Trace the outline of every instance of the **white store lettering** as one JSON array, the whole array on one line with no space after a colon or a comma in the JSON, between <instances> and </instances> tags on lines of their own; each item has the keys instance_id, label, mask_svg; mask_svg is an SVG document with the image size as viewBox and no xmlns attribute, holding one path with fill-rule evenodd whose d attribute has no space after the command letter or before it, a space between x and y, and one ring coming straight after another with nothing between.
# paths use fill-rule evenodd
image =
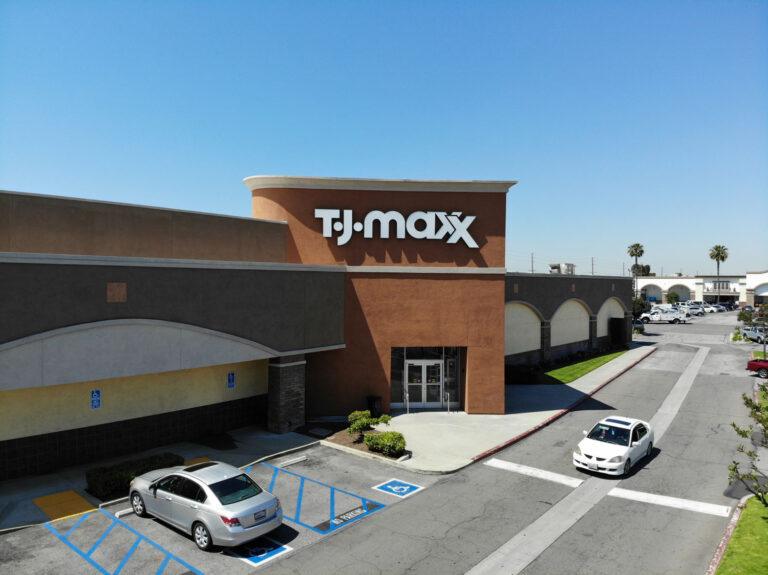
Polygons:
<instances>
[{"instance_id":1,"label":"white store lettering","mask_svg":"<svg viewBox=\"0 0 768 575\"><path fill-rule=\"evenodd\" d=\"M438 240L445 239L448 244L457 244L461 239L470 248L479 248L468 229L477 217L469 215L462 216L462 212L426 211L414 211L406 218L399 212L392 210L388 211L374 210L367 213L362 221L355 221L353 210L325 209L315 209L315 218L322 220L322 233L325 238L332 238L337 231L336 243L340 246L347 244L355 232L362 232L364 238L369 239L376 237L383 239L395 238L404 239L408 236L414 239L429 239Z\"/></svg>"}]
</instances>

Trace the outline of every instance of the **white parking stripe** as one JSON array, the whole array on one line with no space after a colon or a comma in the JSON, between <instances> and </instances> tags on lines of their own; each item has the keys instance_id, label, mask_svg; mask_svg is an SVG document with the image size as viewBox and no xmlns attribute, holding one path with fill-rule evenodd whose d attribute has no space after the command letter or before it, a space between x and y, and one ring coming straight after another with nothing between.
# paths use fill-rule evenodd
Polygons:
<instances>
[{"instance_id":1,"label":"white parking stripe","mask_svg":"<svg viewBox=\"0 0 768 575\"><path fill-rule=\"evenodd\" d=\"M732 510L731 506L713 504L692 500L684 499L620 488L613 488L606 494L614 497L663 506L681 509L724 517L729 517ZM488 466L558 483L574 488L580 487L584 480L536 468L494 458L484 463Z\"/></svg>"},{"instance_id":2,"label":"white parking stripe","mask_svg":"<svg viewBox=\"0 0 768 575\"><path fill-rule=\"evenodd\" d=\"M666 496L619 488L614 488L607 494L610 496L630 500L675 508L724 517L729 517L732 510L731 506L720 505Z\"/></svg>"},{"instance_id":3,"label":"white parking stripe","mask_svg":"<svg viewBox=\"0 0 768 575\"><path fill-rule=\"evenodd\" d=\"M544 470L493 458L485 463L485 465L513 472L554 482L559 483L574 488L579 487L583 482L583 480L565 475Z\"/></svg>"}]
</instances>

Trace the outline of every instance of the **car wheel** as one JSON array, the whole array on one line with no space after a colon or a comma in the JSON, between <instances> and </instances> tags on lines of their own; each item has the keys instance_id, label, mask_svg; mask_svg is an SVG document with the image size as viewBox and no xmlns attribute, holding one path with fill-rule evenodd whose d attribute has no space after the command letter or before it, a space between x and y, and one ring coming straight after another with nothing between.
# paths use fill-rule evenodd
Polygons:
<instances>
[{"instance_id":1,"label":"car wheel","mask_svg":"<svg viewBox=\"0 0 768 575\"><path fill-rule=\"evenodd\" d=\"M632 460L628 459L627 460L624 467L623 475L628 475L631 469L631 461Z\"/></svg>"},{"instance_id":2,"label":"car wheel","mask_svg":"<svg viewBox=\"0 0 768 575\"><path fill-rule=\"evenodd\" d=\"M645 324L651 323L650 322L649 318L643 318L641 321Z\"/></svg>"},{"instance_id":3,"label":"car wheel","mask_svg":"<svg viewBox=\"0 0 768 575\"><path fill-rule=\"evenodd\" d=\"M650 442L647 449L646 454L646 458L650 458L652 454L653 450L653 444L654 443Z\"/></svg>"},{"instance_id":4,"label":"car wheel","mask_svg":"<svg viewBox=\"0 0 768 575\"><path fill-rule=\"evenodd\" d=\"M213 546L211 537L209 532L205 525L197 521L193 526L193 535L195 542L199 549L206 551L210 550Z\"/></svg>"},{"instance_id":5,"label":"car wheel","mask_svg":"<svg viewBox=\"0 0 768 575\"><path fill-rule=\"evenodd\" d=\"M673 324L678 324L679 322L679 318L678 320L677 318L672 321Z\"/></svg>"},{"instance_id":6,"label":"car wheel","mask_svg":"<svg viewBox=\"0 0 768 575\"><path fill-rule=\"evenodd\" d=\"M768 369L764 368L758 370L757 374L760 378L764 379L768 379Z\"/></svg>"},{"instance_id":7,"label":"car wheel","mask_svg":"<svg viewBox=\"0 0 768 575\"><path fill-rule=\"evenodd\" d=\"M133 492L131 496L131 504L134 512L137 516L141 517L145 517L147 514L145 505L143 500L139 493Z\"/></svg>"}]
</instances>

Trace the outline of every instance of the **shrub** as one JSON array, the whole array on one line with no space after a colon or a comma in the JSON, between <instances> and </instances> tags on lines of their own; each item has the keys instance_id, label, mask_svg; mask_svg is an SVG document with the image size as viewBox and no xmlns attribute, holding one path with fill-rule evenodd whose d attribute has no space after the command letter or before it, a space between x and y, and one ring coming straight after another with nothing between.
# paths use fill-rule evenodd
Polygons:
<instances>
[{"instance_id":1,"label":"shrub","mask_svg":"<svg viewBox=\"0 0 768 575\"><path fill-rule=\"evenodd\" d=\"M400 457L405 451L406 443L402 434L394 431L385 432L366 435L364 439L366 445L371 451L378 452L391 457Z\"/></svg>"},{"instance_id":2,"label":"shrub","mask_svg":"<svg viewBox=\"0 0 768 575\"><path fill-rule=\"evenodd\" d=\"M351 435L358 435L357 441L361 440L362 434L366 431L372 430L372 425L376 423L375 419L368 417L361 417L354 420L349 426L347 431Z\"/></svg>"},{"instance_id":3,"label":"shrub","mask_svg":"<svg viewBox=\"0 0 768 575\"><path fill-rule=\"evenodd\" d=\"M127 496L130 483L135 477L156 469L183 465L185 458L173 453L166 452L137 459L130 460L111 465L93 468L86 471L87 491L104 501L113 498Z\"/></svg>"},{"instance_id":4,"label":"shrub","mask_svg":"<svg viewBox=\"0 0 768 575\"><path fill-rule=\"evenodd\" d=\"M356 420L365 418L366 419L371 419L371 414L369 410L364 410L360 411L354 411L349 414L348 419L349 424L353 424Z\"/></svg>"},{"instance_id":5,"label":"shrub","mask_svg":"<svg viewBox=\"0 0 768 575\"><path fill-rule=\"evenodd\" d=\"M731 337L732 341L742 341L743 339L741 332L739 328L735 328L733 332Z\"/></svg>"},{"instance_id":6,"label":"shrub","mask_svg":"<svg viewBox=\"0 0 768 575\"><path fill-rule=\"evenodd\" d=\"M752 312L747 311L745 310L741 310L738 315L738 321L744 322L744 323L748 324L752 322Z\"/></svg>"},{"instance_id":7,"label":"shrub","mask_svg":"<svg viewBox=\"0 0 768 575\"><path fill-rule=\"evenodd\" d=\"M367 410L363 411L354 411L347 417L350 424L347 430L350 435L357 436L356 441L358 442L362 440L363 432L370 431L374 428L371 426L378 424L384 424L389 425L391 418L391 416L385 414L376 419L370 416L370 411Z\"/></svg>"}]
</instances>

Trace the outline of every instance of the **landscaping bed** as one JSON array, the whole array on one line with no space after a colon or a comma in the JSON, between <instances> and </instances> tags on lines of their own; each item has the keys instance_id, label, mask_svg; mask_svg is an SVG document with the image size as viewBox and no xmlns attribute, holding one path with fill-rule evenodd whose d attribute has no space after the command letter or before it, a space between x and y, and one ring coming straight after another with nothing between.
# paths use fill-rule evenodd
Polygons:
<instances>
[{"instance_id":1,"label":"landscaping bed","mask_svg":"<svg viewBox=\"0 0 768 575\"><path fill-rule=\"evenodd\" d=\"M405 440L399 432L375 430L372 426L380 424L388 425L390 418L387 414L377 418L372 418L369 411L356 411L348 416L349 427L330 436L325 440L332 443L367 453L374 453L379 456L392 460L396 460L406 453L405 446Z\"/></svg>"},{"instance_id":2,"label":"landscaping bed","mask_svg":"<svg viewBox=\"0 0 768 575\"><path fill-rule=\"evenodd\" d=\"M603 354L575 361L571 358L557 364L546 371L532 367L507 367L506 380L508 384L557 384L570 383L627 352L627 349Z\"/></svg>"},{"instance_id":3,"label":"landscaping bed","mask_svg":"<svg viewBox=\"0 0 768 575\"><path fill-rule=\"evenodd\" d=\"M766 550L768 546L768 510L758 499L753 497L748 500L743 510L718 569L715 575L763 575L768 573L768 554Z\"/></svg>"}]
</instances>

